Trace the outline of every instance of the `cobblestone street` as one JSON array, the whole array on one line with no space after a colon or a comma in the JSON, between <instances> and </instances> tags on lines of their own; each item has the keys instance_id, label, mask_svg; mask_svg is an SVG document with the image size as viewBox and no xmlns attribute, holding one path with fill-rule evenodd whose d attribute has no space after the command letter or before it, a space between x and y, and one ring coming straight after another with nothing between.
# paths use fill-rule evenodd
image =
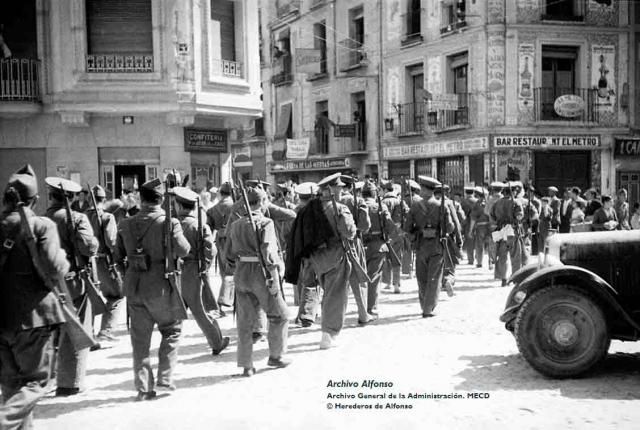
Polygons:
<instances>
[{"instance_id":1,"label":"cobblestone street","mask_svg":"<svg viewBox=\"0 0 640 430\"><path fill-rule=\"evenodd\" d=\"M640 355L636 344L613 341L608 359L595 372L582 380L550 380L533 371L518 353L515 341L498 320L508 292L507 288L500 288L487 270L461 264L458 269L457 296L449 298L443 293L434 318L421 319L415 280L404 280L401 295L383 291L379 307L380 319L368 327L358 328L355 306L350 303L345 329L339 338L339 347L325 351L319 351L320 326L305 329L290 325L289 349L293 364L284 370L266 368L267 342L257 343L255 354L258 373L251 379L240 378L235 362L235 332L231 315L219 321L224 333L231 337L231 346L215 359L193 320L185 322L176 379L177 391L151 402L134 403L130 343L123 326L118 347L91 353L88 374L88 391L77 396L66 398L47 397L36 409L36 429L206 429L317 429L364 428L376 429L471 428L560 428L573 429L636 428L639 420ZM358 383L359 387L327 387L331 382ZM415 395L443 394L454 398L409 398ZM154 361L160 337L154 334L152 357ZM361 395L378 395L374 398L360 398Z\"/></svg>"}]
</instances>

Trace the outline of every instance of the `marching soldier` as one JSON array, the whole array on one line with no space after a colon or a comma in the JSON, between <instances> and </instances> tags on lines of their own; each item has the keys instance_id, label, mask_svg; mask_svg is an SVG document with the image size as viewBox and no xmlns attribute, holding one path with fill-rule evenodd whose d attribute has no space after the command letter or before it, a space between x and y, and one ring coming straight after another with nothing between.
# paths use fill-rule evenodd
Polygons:
<instances>
[{"instance_id":1,"label":"marching soldier","mask_svg":"<svg viewBox=\"0 0 640 430\"><path fill-rule=\"evenodd\" d=\"M199 271L199 251L204 254L203 268L204 276L213 258L213 245L211 232L207 224L203 225L203 236L200 245L203 249L199 249L200 236L196 211L196 205L198 194L184 187L173 187L177 209L177 213L180 220L183 232L190 245L190 252L184 259L184 264L181 277L182 283L182 296L186 305L191 311L200 329L205 336L214 356L219 354L229 345L229 337L223 337L217 321L206 313L203 303L203 288L209 288L203 285L201 275Z\"/></svg>"},{"instance_id":2,"label":"marching soldier","mask_svg":"<svg viewBox=\"0 0 640 430\"><path fill-rule=\"evenodd\" d=\"M46 216L56 223L62 247L65 251L70 263L70 270L66 278L74 305L78 312L78 316L88 330L92 330L93 313L90 300L88 298L88 288L93 288L80 274L87 264L90 258L95 256L98 250L98 243L90 223L86 215L70 210L71 220L68 219L67 205L71 203L74 193L79 192L82 188L79 184L66 179L54 177L46 177L45 182L48 186L48 192L51 205L46 211ZM58 350L57 383L56 396L67 396L74 395L85 389L84 383L89 349L85 348L76 351L66 331L62 331L60 336Z\"/></svg>"},{"instance_id":3,"label":"marching soldier","mask_svg":"<svg viewBox=\"0 0 640 430\"><path fill-rule=\"evenodd\" d=\"M287 367L291 362L283 357L287 349L288 324L287 307L281 292L281 276L284 271L284 265L277 243L274 221L263 215L262 209L268 203L266 194L261 188L256 187L247 189L247 202L252 213L235 221L228 226L225 254L229 264L234 268L234 281L236 286L237 304L238 349L237 366L243 368L243 376L251 377L255 372L252 356L253 348L252 333L255 321L258 317L256 303L267 315L269 322L268 342L269 346L269 358L266 365L279 368ZM267 283L265 270L269 274L271 283ZM263 238L258 244L257 237Z\"/></svg>"},{"instance_id":4,"label":"marching soldier","mask_svg":"<svg viewBox=\"0 0 640 430\"><path fill-rule=\"evenodd\" d=\"M444 266L442 290L446 291L449 297L455 295L453 288L455 284L455 269L462 257L461 250L463 242L463 235L462 224L465 220L465 216L461 207L458 203L446 196L450 189L449 185L443 184L435 189L436 198L443 199L448 210L454 226L452 234L446 236L446 246L444 256Z\"/></svg>"},{"instance_id":5,"label":"marching soldier","mask_svg":"<svg viewBox=\"0 0 640 430\"><path fill-rule=\"evenodd\" d=\"M127 268L124 280L124 291L127 298L130 321L130 333L133 352L134 384L138 393L136 401L150 400L156 397L155 387L171 390L175 389L172 380L173 371L177 363L178 346L182 325L181 316L178 311L182 298L170 283L165 270L165 259L181 258L187 256L190 250L190 244L184 235L179 221L173 218L167 221L165 211L162 207L163 199L163 185L159 179L154 179L143 184L140 191L141 201L141 210L135 215L122 221L119 225L115 258L121 265L127 258ZM162 339L158 353L159 357L157 383L154 379L149 356L150 343L153 329L157 323ZM165 247L170 239L173 255L166 255ZM170 222L170 233L165 232L165 222ZM165 243L164 237L170 235Z\"/></svg>"},{"instance_id":6,"label":"marching soldier","mask_svg":"<svg viewBox=\"0 0 640 430\"><path fill-rule=\"evenodd\" d=\"M293 188L289 186L285 183L281 184L277 184L277 198L272 202L277 206L288 209L295 210L296 206L294 203L295 199L295 192Z\"/></svg>"},{"instance_id":7,"label":"marching soldier","mask_svg":"<svg viewBox=\"0 0 640 430\"><path fill-rule=\"evenodd\" d=\"M473 265L474 261L475 241L471 234L470 224L471 226L470 214L477 201L474 187L467 186L464 187L465 197L461 200L460 204L465 216L462 226L464 239L464 243L463 246L467 256L468 265ZM482 260L478 261L481 265Z\"/></svg>"},{"instance_id":8,"label":"marching soldier","mask_svg":"<svg viewBox=\"0 0 640 430\"><path fill-rule=\"evenodd\" d=\"M505 187L505 183L494 181L489 186L489 194L486 200L485 213L490 217L490 228L491 242L489 252L490 257L489 270L493 270L497 257L497 244L493 238L493 233L498 228L494 218L492 217L491 212L494 204L502 198L502 191Z\"/></svg>"},{"instance_id":9,"label":"marching soldier","mask_svg":"<svg viewBox=\"0 0 640 430\"><path fill-rule=\"evenodd\" d=\"M516 238L516 230L519 230L518 225L524 215L524 211L520 204L513 198L512 184L510 183L503 191L503 197L494 204L491 210L491 218L496 224L496 230L494 233L494 242L496 242L496 262L494 276L496 280L501 280L502 287L507 285L507 258L511 258L512 271L514 272L521 266L524 244L521 235Z\"/></svg>"},{"instance_id":10,"label":"marching soldier","mask_svg":"<svg viewBox=\"0 0 640 430\"><path fill-rule=\"evenodd\" d=\"M403 227L406 232L414 237L417 245L416 266L416 273L419 289L419 298L423 318L433 317L442 281L443 267L443 255L444 251L443 244L444 236L453 232L454 227L449 210L442 200L434 198L434 190L441 184L436 179L420 175L418 179L422 187L422 200L414 202Z\"/></svg>"},{"instance_id":11,"label":"marching soldier","mask_svg":"<svg viewBox=\"0 0 640 430\"><path fill-rule=\"evenodd\" d=\"M0 405L0 429L30 429L32 425L33 411L38 401L46 394L53 358L53 339L55 331L66 321L59 301L40 275L56 278L64 276L70 267L61 245L56 226L49 218L36 216L32 210L38 198L37 179L31 166L27 165L10 176L3 198L4 209L0 216L0 314L0 383L3 401ZM35 246L39 256L37 269L32 261L36 261L35 256L31 255L18 210L20 204L24 205L28 225L35 237Z\"/></svg>"},{"instance_id":12,"label":"marching soldier","mask_svg":"<svg viewBox=\"0 0 640 430\"><path fill-rule=\"evenodd\" d=\"M226 228L228 221L234 202L232 197L233 189L229 182L225 182L220 187L218 191L220 198L218 202L207 211L207 219L211 230L215 236L215 244L217 251L217 257L218 268L221 278L221 284L218 299L218 305L230 307L233 306L234 294L233 273L227 266L224 254L224 245L226 238ZM224 316L224 311L220 308L220 314Z\"/></svg>"},{"instance_id":13,"label":"marching soldier","mask_svg":"<svg viewBox=\"0 0 640 430\"><path fill-rule=\"evenodd\" d=\"M532 245L532 238L537 230L540 203L536 201L533 197L529 198L525 197L522 182L518 181L513 183L514 193L514 201L518 204L522 211L522 218L517 218L515 227L516 239L519 242L523 242L519 245L520 251L520 257L514 262L512 257L512 272L514 273L528 263L529 253L529 244L537 253L537 242L535 244L535 249ZM532 190L533 187L527 185L527 189ZM534 238L537 241L537 233Z\"/></svg>"},{"instance_id":14,"label":"marching soldier","mask_svg":"<svg viewBox=\"0 0 640 430\"><path fill-rule=\"evenodd\" d=\"M557 187L553 186L549 186L547 189L549 200L549 206L552 212L551 225L551 229L558 231L560 225L561 199L557 197L559 191ZM544 240L541 242L544 243Z\"/></svg>"},{"instance_id":15,"label":"marching soldier","mask_svg":"<svg viewBox=\"0 0 640 430\"><path fill-rule=\"evenodd\" d=\"M116 340L113 334L113 330L120 317L124 302L123 288L121 275L115 266L109 267L110 260L106 254L112 255L116 247L117 227L114 215L105 211L104 204L106 193L103 187L97 185L91 190L97 206L90 208L86 213L98 241L98 252L96 256L96 267L101 290L107 302L107 310L102 316L101 327L96 338L102 348L107 347Z\"/></svg>"},{"instance_id":16,"label":"marching soldier","mask_svg":"<svg viewBox=\"0 0 640 430\"><path fill-rule=\"evenodd\" d=\"M388 181L382 186L386 191L381 201L385 205L391 216L395 228L390 232L389 236L391 239L391 245L399 257L403 262L405 252L407 252L411 253L410 249L405 251L405 237L402 227L402 222L406 217L410 207L393 191L393 183ZM383 280L388 280L394 286L394 293L400 293L400 278L401 266L392 267L387 260L384 270Z\"/></svg>"},{"instance_id":17,"label":"marching soldier","mask_svg":"<svg viewBox=\"0 0 640 430\"><path fill-rule=\"evenodd\" d=\"M482 187L475 187L474 194L476 201L469 215L470 221L469 229L471 238L473 238L475 247L476 267L481 268L483 264L484 251L488 253L489 266L491 270L493 262L493 257L490 251L492 241L491 236L490 217L485 211L486 206L485 191Z\"/></svg>"},{"instance_id":18,"label":"marching soldier","mask_svg":"<svg viewBox=\"0 0 640 430\"><path fill-rule=\"evenodd\" d=\"M363 234L363 243L365 247L367 273L371 281L368 285L367 304L367 312L372 315L376 315L380 280L381 280L383 266L389 252L388 245L383 238L390 236L396 229L390 214L385 205L376 201L377 191L375 185L367 180L362 189L362 196L367 207L371 225L370 229Z\"/></svg>"},{"instance_id":19,"label":"marching soldier","mask_svg":"<svg viewBox=\"0 0 640 430\"><path fill-rule=\"evenodd\" d=\"M403 232L404 237L405 249L402 261L402 274L411 277L414 267L415 248L417 244L412 242L407 234ZM422 197L420 196L421 188L417 182L411 179L406 179L407 192L403 197L403 201L407 208L407 214L414 202L422 201ZM400 228L404 228L403 224Z\"/></svg>"}]
</instances>

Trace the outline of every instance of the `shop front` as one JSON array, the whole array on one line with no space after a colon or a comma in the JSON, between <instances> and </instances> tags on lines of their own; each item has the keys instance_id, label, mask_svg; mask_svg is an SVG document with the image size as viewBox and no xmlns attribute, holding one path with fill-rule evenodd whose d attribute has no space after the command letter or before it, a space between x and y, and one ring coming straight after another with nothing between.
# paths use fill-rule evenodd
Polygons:
<instances>
[{"instance_id":1,"label":"shop front","mask_svg":"<svg viewBox=\"0 0 640 430\"><path fill-rule=\"evenodd\" d=\"M101 177L101 182L105 189L109 198L112 196L118 198L126 193L137 191L142 184L147 181L158 177L160 164L160 147L102 147L98 149L98 154Z\"/></svg>"},{"instance_id":2,"label":"shop front","mask_svg":"<svg viewBox=\"0 0 640 430\"><path fill-rule=\"evenodd\" d=\"M348 157L338 157L334 158L311 159L297 160L287 160L280 162L272 162L270 168L270 172L274 177L276 182L279 183L290 181L294 183L300 183L309 181L313 182L317 182L326 176L333 173L338 172L351 175L357 174L357 170L352 165L352 160Z\"/></svg>"},{"instance_id":3,"label":"shop front","mask_svg":"<svg viewBox=\"0 0 640 430\"><path fill-rule=\"evenodd\" d=\"M616 189L618 190L622 188L626 189L628 192L630 206L633 207L634 203L640 202L640 137L624 137L622 138L616 138L614 142L614 159L616 175Z\"/></svg>"},{"instance_id":4,"label":"shop front","mask_svg":"<svg viewBox=\"0 0 640 430\"><path fill-rule=\"evenodd\" d=\"M550 186L554 186L561 190L565 188L577 186L584 190L593 187L600 189L600 164L603 149L600 135L531 135L516 134L512 135L496 135L492 137L493 158L495 179L502 181L520 181L533 184L535 188L543 192Z\"/></svg>"},{"instance_id":5,"label":"shop front","mask_svg":"<svg viewBox=\"0 0 640 430\"><path fill-rule=\"evenodd\" d=\"M228 130L224 129L214 129L184 128L184 139L185 151L190 154L191 177L190 182L191 186L196 190L208 189L213 186L219 186L221 181L221 167L228 151Z\"/></svg>"}]
</instances>

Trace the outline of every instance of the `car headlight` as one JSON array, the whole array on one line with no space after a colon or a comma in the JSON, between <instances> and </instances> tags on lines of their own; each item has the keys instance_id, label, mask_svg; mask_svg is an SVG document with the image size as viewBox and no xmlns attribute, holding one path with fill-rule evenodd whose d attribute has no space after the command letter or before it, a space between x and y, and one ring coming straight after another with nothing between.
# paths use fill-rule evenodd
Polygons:
<instances>
[{"instance_id":1,"label":"car headlight","mask_svg":"<svg viewBox=\"0 0 640 430\"><path fill-rule=\"evenodd\" d=\"M523 291L518 291L514 294L513 299L513 301L518 304L521 304L524 300L526 296L526 293Z\"/></svg>"}]
</instances>

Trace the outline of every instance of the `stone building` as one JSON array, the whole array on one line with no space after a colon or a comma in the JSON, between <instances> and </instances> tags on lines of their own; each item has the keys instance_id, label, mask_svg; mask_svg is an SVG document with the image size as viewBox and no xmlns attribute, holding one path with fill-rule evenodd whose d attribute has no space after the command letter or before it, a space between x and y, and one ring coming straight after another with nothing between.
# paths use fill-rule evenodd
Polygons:
<instances>
[{"instance_id":1,"label":"stone building","mask_svg":"<svg viewBox=\"0 0 640 430\"><path fill-rule=\"evenodd\" d=\"M162 177L173 168L190 177L195 188L218 184L230 177L234 159L251 172L252 158L259 170L264 164L264 140L256 136L254 121L262 116L259 61L259 35L250 29L258 26L258 0L203 0L181 1L149 0L73 0L58 2L27 0L18 2L3 2L0 15L0 115L0 180L4 180L19 165L29 161L41 178L50 175L65 176L82 183L100 183L113 195L117 196L154 177Z\"/></svg>"},{"instance_id":2,"label":"stone building","mask_svg":"<svg viewBox=\"0 0 640 430\"><path fill-rule=\"evenodd\" d=\"M631 20L639 14L630 2L594 0L393 0L384 3L382 47L384 76L382 94L384 133L382 137L383 176L396 177L428 174L450 183L459 191L466 184L486 184L493 180L517 179L534 184L538 188L576 186L611 192L620 184L617 159L613 155L617 137L629 135L634 113L637 109L630 100L638 79L630 55Z\"/></svg>"}]
</instances>

